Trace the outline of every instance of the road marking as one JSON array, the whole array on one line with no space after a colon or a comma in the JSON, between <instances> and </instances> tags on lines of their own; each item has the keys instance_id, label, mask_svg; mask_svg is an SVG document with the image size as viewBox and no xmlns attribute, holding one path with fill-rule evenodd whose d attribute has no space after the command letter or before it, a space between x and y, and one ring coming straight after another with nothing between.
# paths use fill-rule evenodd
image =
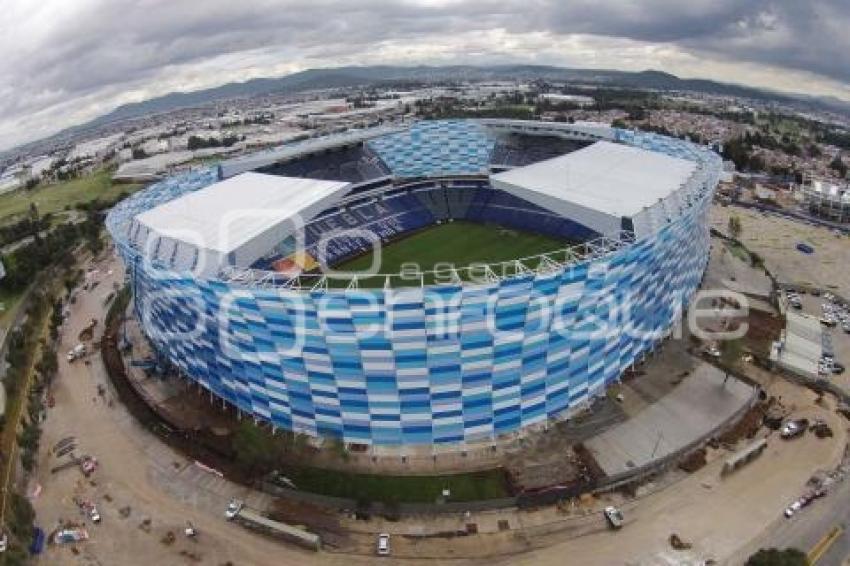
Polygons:
<instances>
[{"instance_id":1,"label":"road marking","mask_svg":"<svg viewBox=\"0 0 850 566\"><path fill-rule=\"evenodd\" d=\"M814 566L835 542L843 532L843 528L841 526L837 526L832 529L817 542L808 553L808 561L811 566Z\"/></svg>"}]
</instances>

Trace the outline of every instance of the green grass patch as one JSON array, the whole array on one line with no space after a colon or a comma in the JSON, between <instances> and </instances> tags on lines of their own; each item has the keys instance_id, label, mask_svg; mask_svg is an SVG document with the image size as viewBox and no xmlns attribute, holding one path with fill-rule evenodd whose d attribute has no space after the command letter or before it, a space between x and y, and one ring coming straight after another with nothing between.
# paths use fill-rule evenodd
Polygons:
<instances>
[{"instance_id":1,"label":"green grass patch","mask_svg":"<svg viewBox=\"0 0 850 566\"><path fill-rule=\"evenodd\" d=\"M571 243L543 235L506 228L493 224L481 224L465 221L455 221L423 229L384 246L380 254L379 272L383 274L399 274L405 264L415 264L421 272L453 266L463 279L475 278L477 271L467 272L462 269L473 264L490 264L509 261L563 249ZM352 273L363 272L370 267L375 258L374 251L337 265L336 270ZM393 286L418 285L418 277L411 281L393 278ZM382 286L383 278L372 278L364 280L365 285ZM426 284L435 283L435 276L429 274L425 279ZM532 260L525 263L530 268L536 267L537 260ZM336 280L337 286L344 284Z\"/></svg>"},{"instance_id":2,"label":"green grass patch","mask_svg":"<svg viewBox=\"0 0 850 566\"><path fill-rule=\"evenodd\" d=\"M114 200L123 193L133 193L143 185L135 184L116 184L112 182L112 169L102 169L92 174L65 182L40 186L30 191L21 189L0 196L0 223L5 223L18 219L28 212L31 203L35 203L41 214L62 212L67 207L72 208L81 203L87 203L95 200L108 201Z\"/></svg>"},{"instance_id":3,"label":"green grass patch","mask_svg":"<svg viewBox=\"0 0 850 566\"><path fill-rule=\"evenodd\" d=\"M726 246L733 255L742 261L748 264L751 264L751 258L750 254L744 247L733 242L726 242Z\"/></svg>"},{"instance_id":4,"label":"green grass patch","mask_svg":"<svg viewBox=\"0 0 850 566\"><path fill-rule=\"evenodd\" d=\"M372 502L397 503L435 503L445 489L449 489L451 494L447 501L463 502L510 497L504 472L499 469L472 473L441 476L393 476L354 474L317 468L298 468L285 470L285 475L301 490L336 497Z\"/></svg>"}]
</instances>

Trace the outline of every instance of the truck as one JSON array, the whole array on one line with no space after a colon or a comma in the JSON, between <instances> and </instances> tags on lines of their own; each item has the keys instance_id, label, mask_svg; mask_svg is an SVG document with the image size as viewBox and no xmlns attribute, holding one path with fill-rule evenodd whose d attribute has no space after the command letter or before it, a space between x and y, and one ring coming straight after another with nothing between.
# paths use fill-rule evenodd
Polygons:
<instances>
[{"instance_id":1,"label":"truck","mask_svg":"<svg viewBox=\"0 0 850 566\"><path fill-rule=\"evenodd\" d=\"M79 343L72 349L68 352L67 357L67 361L70 363L85 356L86 352L86 348L85 344Z\"/></svg>"},{"instance_id":2,"label":"truck","mask_svg":"<svg viewBox=\"0 0 850 566\"><path fill-rule=\"evenodd\" d=\"M236 522L245 527L267 535L272 536L315 551L319 551L321 547L321 541L320 537L301 528L289 525L264 516L248 508L240 500L232 500L225 511L225 518L230 521Z\"/></svg>"},{"instance_id":3,"label":"truck","mask_svg":"<svg viewBox=\"0 0 850 566\"><path fill-rule=\"evenodd\" d=\"M57 544L63 544L83 541L89 538L88 532L82 528L67 528L57 531L54 537L54 542Z\"/></svg>"}]
</instances>

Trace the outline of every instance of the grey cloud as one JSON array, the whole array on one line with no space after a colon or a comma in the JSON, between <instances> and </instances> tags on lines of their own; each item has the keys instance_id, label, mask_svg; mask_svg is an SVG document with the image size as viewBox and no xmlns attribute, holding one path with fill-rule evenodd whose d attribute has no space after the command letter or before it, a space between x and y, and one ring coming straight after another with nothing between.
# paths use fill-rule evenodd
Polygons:
<instances>
[{"instance_id":1,"label":"grey cloud","mask_svg":"<svg viewBox=\"0 0 850 566\"><path fill-rule=\"evenodd\" d=\"M102 94L105 112L123 89L161 92L162 68L186 68L218 58L244 54L247 65L253 52L281 53L283 57L334 66L336 57L366 52L385 41L425 40L451 42L453 37L471 30L503 29L512 33L547 32L557 36L584 34L673 46L696 56L769 65L811 72L840 83L850 83L850 68L845 55L850 49L850 3L837 0L709 0L648 0L640 2L585 0L491 0L430 3L422 1L387 2L375 0L297 0L284 2L267 0L207 0L203 2L107 0L54 1L35 11L27 0L9 0L12 15L0 23L0 80L14 89L0 89L0 135L11 135L16 121L79 98L95 99ZM463 45L457 47L457 62L464 62ZM179 87L179 74L167 83L170 88ZM222 75L222 82L231 79L233 73ZM382 62L363 59L363 65ZM511 57L509 48L500 54Z\"/></svg>"}]
</instances>

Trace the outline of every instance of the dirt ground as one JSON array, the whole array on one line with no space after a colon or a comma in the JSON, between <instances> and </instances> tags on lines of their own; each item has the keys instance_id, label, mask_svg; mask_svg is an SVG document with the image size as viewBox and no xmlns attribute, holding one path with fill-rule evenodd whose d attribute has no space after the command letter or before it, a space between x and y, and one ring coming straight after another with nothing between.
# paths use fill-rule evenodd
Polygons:
<instances>
[{"instance_id":1,"label":"dirt ground","mask_svg":"<svg viewBox=\"0 0 850 566\"><path fill-rule=\"evenodd\" d=\"M732 206L714 206L711 210L711 226L724 234L728 234L728 218L733 215L740 218L742 226L740 239L749 249L762 257L767 268L782 282L801 285L810 285L825 289L831 289L844 297L850 297L850 276L848 276L847 263L850 258L850 239L845 236L837 236L830 230L777 216ZM797 242L806 242L814 247L815 252L809 256L796 250Z\"/></svg>"},{"instance_id":2,"label":"dirt ground","mask_svg":"<svg viewBox=\"0 0 850 566\"><path fill-rule=\"evenodd\" d=\"M90 541L76 545L50 546L38 560L39 564L110 564L133 565L170 564L305 564L315 560L316 556L254 534L224 520L221 504L208 503L195 493L170 494L161 483L169 462L176 468L192 465L161 445L159 463L148 456L152 436L137 427L129 415L113 399L99 356L96 352L90 358L90 366L81 361L70 364L60 354L60 369L53 388L56 406L49 410L43 433L37 471L30 485L31 494L41 488L38 496L33 498L39 525L49 533L55 530L60 521L85 522L90 536ZM103 327L104 300L114 283L124 279L116 261L101 265L95 277L102 282L91 292L80 291L62 334L60 353L74 347L80 329L93 317L99 318L95 341ZM53 474L49 470L65 460L49 454L49 449L66 436L76 437L77 454L90 454L98 459L100 466L90 479L85 479L76 467ZM73 500L74 496L96 502L103 520L96 526L82 517ZM200 533L197 543L185 538L182 533L187 521L191 521ZM170 531L177 536L172 544L163 543ZM107 390L103 397L98 394L99 384Z\"/></svg>"}]
</instances>

